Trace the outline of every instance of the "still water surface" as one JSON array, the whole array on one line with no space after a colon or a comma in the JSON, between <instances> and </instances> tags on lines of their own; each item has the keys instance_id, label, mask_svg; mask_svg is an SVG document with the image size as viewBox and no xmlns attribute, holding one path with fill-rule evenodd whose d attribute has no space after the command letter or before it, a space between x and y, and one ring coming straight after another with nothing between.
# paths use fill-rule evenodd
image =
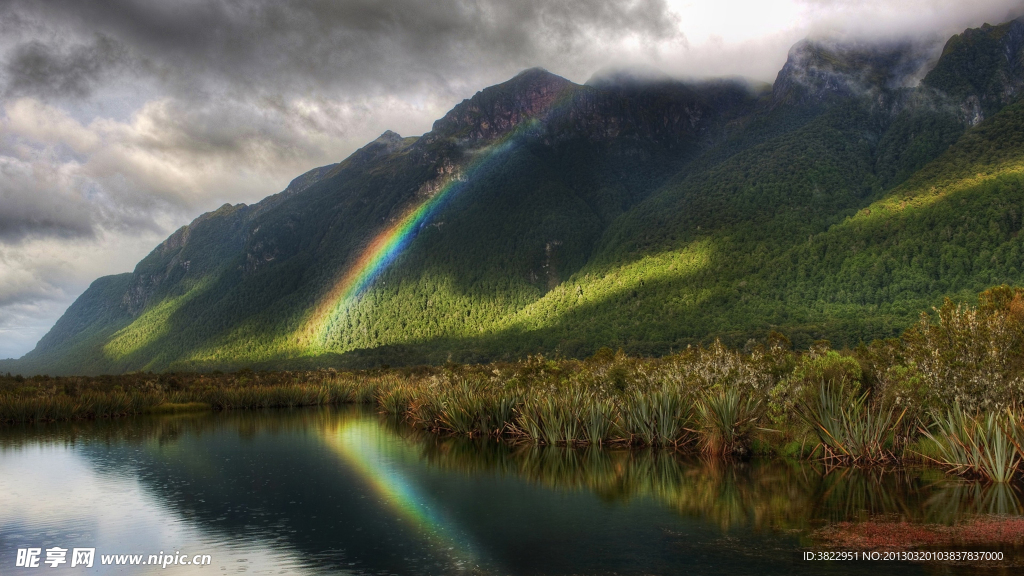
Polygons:
<instances>
[{"instance_id":1,"label":"still water surface","mask_svg":"<svg viewBox=\"0 0 1024 576\"><path fill-rule=\"evenodd\" d=\"M0 430L0 574L529 574L1011 574L1022 568L986 568L935 563L867 562L810 562L802 560L803 551L823 549L810 535L834 522L879 519L946 524L962 522L978 514L1021 515L1020 497L1014 489L995 490L957 482L934 470L870 471L845 469L828 472L816 466L778 461L728 464L690 460L663 451L571 450L441 438L415 431L358 407L185 415ZM15 568L17 548L96 547L95 567ZM100 566L101 554L211 554L212 566ZM1023 549L988 547L1024 561Z\"/></svg>"}]
</instances>

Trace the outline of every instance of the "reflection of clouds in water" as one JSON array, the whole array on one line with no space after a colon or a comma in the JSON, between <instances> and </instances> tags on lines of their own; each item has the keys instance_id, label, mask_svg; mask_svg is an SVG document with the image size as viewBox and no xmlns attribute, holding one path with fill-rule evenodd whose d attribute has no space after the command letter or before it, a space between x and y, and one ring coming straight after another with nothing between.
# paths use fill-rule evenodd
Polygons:
<instances>
[{"instance_id":1,"label":"reflection of clouds in water","mask_svg":"<svg viewBox=\"0 0 1024 576\"><path fill-rule=\"evenodd\" d=\"M0 567L14 567L17 548L31 547L96 547L95 565L88 574L119 574L125 570L99 564L101 554L142 554L145 560L151 554L211 554L214 564L208 567L170 566L166 569L178 575L219 571L254 573L299 573L303 571L299 560L286 553L269 548L265 542L251 540L243 547L218 539L211 539L194 524L173 513L150 495L133 476L119 473L99 472L76 449L50 445L0 450L0 561ZM81 567L71 569L70 562L55 570L41 563L47 574L81 573ZM132 574L168 573L160 567L140 566L131 569ZM29 574L31 569L16 569L12 572Z\"/></svg>"}]
</instances>

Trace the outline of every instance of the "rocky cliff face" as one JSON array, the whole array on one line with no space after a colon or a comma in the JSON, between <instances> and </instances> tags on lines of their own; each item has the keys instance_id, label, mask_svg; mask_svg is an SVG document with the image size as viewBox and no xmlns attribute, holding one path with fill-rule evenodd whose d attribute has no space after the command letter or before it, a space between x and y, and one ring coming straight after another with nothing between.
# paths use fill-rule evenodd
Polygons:
<instances>
[{"instance_id":1,"label":"rocky cliff face","mask_svg":"<svg viewBox=\"0 0 1024 576\"><path fill-rule=\"evenodd\" d=\"M218 210L201 215L189 224L180 228L159 245L136 266L127 290L121 300L121 308L132 316L138 316L156 299L175 289L175 285L192 272L194 276L209 273L224 265L223 259L226 255L235 253L241 248L244 226L255 213L255 206L223 204ZM266 201L275 202L276 198L272 197Z\"/></svg>"},{"instance_id":2,"label":"rocky cliff face","mask_svg":"<svg viewBox=\"0 0 1024 576\"><path fill-rule=\"evenodd\" d=\"M594 82L590 85L579 85L539 68L525 71L507 82L485 89L454 107L415 146L423 148L442 140L453 140L461 146L472 147L505 135L525 121L538 120L535 131L548 145L581 138L591 142L621 141L623 137L640 142L656 141L662 143L694 139L710 135L715 128L735 117L752 111L757 95L750 86L740 81L721 80L695 83L684 83L666 78L645 80L619 75Z\"/></svg>"},{"instance_id":3,"label":"rocky cliff face","mask_svg":"<svg viewBox=\"0 0 1024 576\"><path fill-rule=\"evenodd\" d=\"M427 141L439 138L454 137L470 142L490 139L505 134L526 119L535 118L548 111L557 100L567 98L580 87L565 79L539 68L524 71L505 83L490 87L457 105L442 118L435 122Z\"/></svg>"},{"instance_id":4,"label":"rocky cliff face","mask_svg":"<svg viewBox=\"0 0 1024 576\"><path fill-rule=\"evenodd\" d=\"M930 45L906 41L886 44L850 44L822 41L803 40L792 47L786 63L778 75L772 91L772 105L776 107L785 104L796 105L819 104L838 98L863 96L874 97L883 92L912 87L918 83L926 70L934 50Z\"/></svg>"},{"instance_id":5,"label":"rocky cliff face","mask_svg":"<svg viewBox=\"0 0 1024 576\"><path fill-rule=\"evenodd\" d=\"M924 83L947 94L959 108L963 118L969 125L976 125L1016 99L1024 88L1024 21L1019 19L996 26L985 25L977 29L970 29L949 39L943 49L940 60L924 79Z\"/></svg>"}]
</instances>

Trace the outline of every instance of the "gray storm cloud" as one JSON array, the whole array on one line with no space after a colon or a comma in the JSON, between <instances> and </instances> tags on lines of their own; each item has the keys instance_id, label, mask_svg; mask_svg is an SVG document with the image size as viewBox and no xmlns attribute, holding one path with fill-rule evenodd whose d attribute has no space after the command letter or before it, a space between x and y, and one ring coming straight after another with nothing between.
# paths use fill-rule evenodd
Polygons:
<instances>
[{"instance_id":1,"label":"gray storm cloud","mask_svg":"<svg viewBox=\"0 0 1024 576\"><path fill-rule=\"evenodd\" d=\"M691 2L679 0L290 0L180 0L0 0L0 356L25 353L95 276L126 271L170 231L222 203L253 202L282 189L291 178L315 166L336 162L389 128L407 136L422 133L458 101L525 68L540 65L580 83L600 68L646 65L676 76L747 75L770 82L784 62L790 45L809 34L869 37L952 33L1019 14L1019 1L884 0L788 0Z\"/></svg>"},{"instance_id":2,"label":"gray storm cloud","mask_svg":"<svg viewBox=\"0 0 1024 576\"><path fill-rule=\"evenodd\" d=\"M119 72L129 63L129 55L126 46L104 36L98 36L89 43L55 46L36 39L17 44L9 53L4 72L6 82L5 91L6 96L33 95L71 97L86 97L92 93L97 84Z\"/></svg>"},{"instance_id":3,"label":"gray storm cloud","mask_svg":"<svg viewBox=\"0 0 1024 576\"><path fill-rule=\"evenodd\" d=\"M608 2L601 0L518 0L514 2L446 0L362 0L339 2L321 0L229 2L148 2L136 0L9 2L0 17L18 18L22 32L7 56L3 72L8 92L41 96L78 96L91 92L100 81L124 68L155 77L164 89L183 97L227 89L266 93L291 94L340 88L349 94L401 90L423 83L465 82L465 75L483 67L520 68L559 53L566 60L589 58L594 42L634 35L648 42L679 36L679 31L663 0Z\"/></svg>"},{"instance_id":4,"label":"gray storm cloud","mask_svg":"<svg viewBox=\"0 0 1024 576\"><path fill-rule=\"evenodd\" d=\"M224 201L251 201L276 190L252 182L286 182L288 177L315 165L333 161L386 128L405 128L383 125L394 116L444 112L437 99L453 101L461 86L496 80L558 54L588 59L594 42L632 36L651 42L680 35L662 0L634 0L614 4L600 0L529 0L494 2L384 0L335 2L317 0L230 2L162 2L131 0L14 1L0 5L5 40L0 40L0 89L6 105L0 124L5 182L0 187L5 210L0 219L0 241L33 235L76 236L93 234L96 228L153 227L146 214L159 211L185 217ZM388 97L407 96L406 112ZM111 113L89 118L98 104Z\"/></svg>"}]
</instances>

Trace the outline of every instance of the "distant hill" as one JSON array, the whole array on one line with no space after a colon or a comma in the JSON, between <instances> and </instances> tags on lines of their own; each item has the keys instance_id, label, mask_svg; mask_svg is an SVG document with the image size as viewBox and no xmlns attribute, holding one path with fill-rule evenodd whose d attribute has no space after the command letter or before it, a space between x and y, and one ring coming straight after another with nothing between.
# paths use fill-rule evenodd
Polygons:
<instances>
[{"instance_id":1,"label":"distant hill","mask_svg":"<svg viewBox=\"0 0 1024 576\"><path fill-rule=\"evenodd\" d=\"M582 357L605 345L651 355L719 338L736 347L776 329L803 347L820 338L841 346L898 334L946 295L967 298L996 283L1024 283L1021 232L1024 204L1024 22L967 30L949 40L938 59L913 44L849 45L807 41L796 44L770 90L731 80L690 83L613 73L580 85L535 68L461 102L418 139L387 132L343 161L299 176L284 191L253 205L223 206L173 233L130 273L97 279L31 352L18 360L0 362L0 371L49 374L399 364L508 358L541 351Z\"/></svg>"}]
</instances>

